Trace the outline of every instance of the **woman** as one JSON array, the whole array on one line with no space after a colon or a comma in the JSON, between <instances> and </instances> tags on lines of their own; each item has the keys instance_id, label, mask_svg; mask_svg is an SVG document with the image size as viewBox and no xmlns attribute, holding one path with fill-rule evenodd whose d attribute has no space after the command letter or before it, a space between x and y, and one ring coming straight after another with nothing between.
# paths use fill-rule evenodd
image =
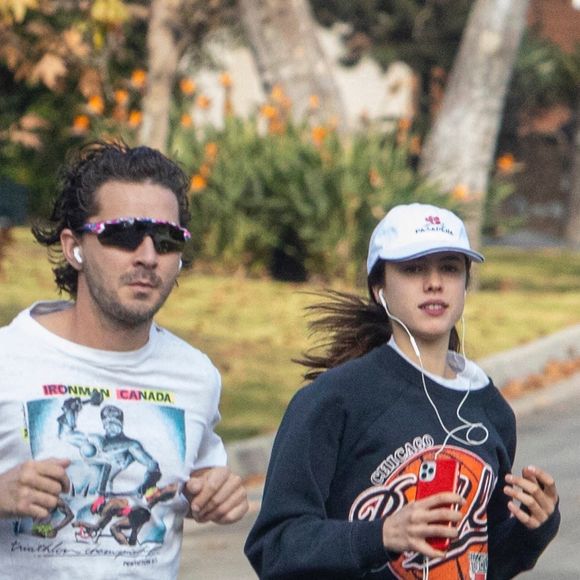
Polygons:
<instances>
[{"instance_id":1,"label":"woman","mask_svg":"<svg viewBox=\"0 0 580 580\"><path fill-rule=\"evenodd\" d=\"M275 441L267 477L261 511L245 545L247 555L260 578L322 579L357 578L510 578L533 565L559 527L558 495L553 478L538 467L526 467L520 476L511 474L516 442L515 416L493 383L477 365L458 353L460 341L454 325L461 319L471 263L483 261L483 255L471 250L463 222L453 212L429 205L413 204L394 207L380 222L371 236L367 265L370 302L334 291L329 302L313 307L323 315L312 327L331 335L324 355L308 355L302 363L310 368L305 377L314 381L297 393L288 408ZM419 499L426 467L441 472L445 464L458 471L450 490Z\"/></svg>"}]
</instances>

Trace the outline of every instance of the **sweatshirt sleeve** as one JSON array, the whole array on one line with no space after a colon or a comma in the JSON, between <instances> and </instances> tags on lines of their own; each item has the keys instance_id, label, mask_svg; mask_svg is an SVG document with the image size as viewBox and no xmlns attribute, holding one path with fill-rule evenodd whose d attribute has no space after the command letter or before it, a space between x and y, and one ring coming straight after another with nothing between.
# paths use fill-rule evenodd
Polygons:
<instances>
[{"instance_id":1,"label":"sweatshirt sleeve","mask_svg":"<svg viewBox=\"0 0 580 580\"><path fill-rule=\"evenodd\" d=\"M533 568L542 553L558 532L560 521L559 504L549 518L538 529L529 529L512 516L507 506L508 498L503 491L505 483L505 475L511 472L515 455L516 443L516 434L515 419L510 412L510 420L505 423L504 438L508 455L504 460L499 473L496 488L492 496L488 510L489 532L489 564L488 577L492 580L500 580L512 578L520 573Z\"/></svg>"},{"instance_id":2,"label":"sweatshirt sleeve","mask_svg":"<svg viewBox=\"0 0 580 580\"><path fill-rule=\"evenodd\" d=\"M329 519L326 506L336 468L347 417L344 406L337 397L313 391L308 387L298 393L290 404L281 425L274 444L266 481L261 511L246 543L245 552L260 579L307 578L356 578L386 562L387 556L382 543L382 524L380 520L369 522Z\"/></svg>"},{"instance_id":3,"label":"sweatshirt sleeve","mask_svg":"<svg viewBox=\"0 0 580 580\"><path fill-rule=\"evenodd\" d=\"M530 529L525 526L514 517L510 517L490 530L489 550L490 556L489 579L500 580L512 578L522 572L532 569L540 556L550 542L555 536L559 528L560 520L559 504L551 515L539 528Z\"/></svg>"}]
</instances>

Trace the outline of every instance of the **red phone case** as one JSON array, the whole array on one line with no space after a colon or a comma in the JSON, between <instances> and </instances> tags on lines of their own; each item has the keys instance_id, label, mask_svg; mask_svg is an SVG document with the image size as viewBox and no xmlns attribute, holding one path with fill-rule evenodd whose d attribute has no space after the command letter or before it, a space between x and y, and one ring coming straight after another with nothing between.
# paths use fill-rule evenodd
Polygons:
<instances>
[{"instance_id":1,"label":"red phone case","mask_svg":"<svg viewBox=\"0 0 580 580\"><path fill-rule=\"evenodd\" d=\"M423 461L420 468L416 494L416 500L422 499L441 492L452 492L457 493L460 467L456 460L447 458L443 459L438 459L431 461ZM445 551L449 546L450 542L450 538L433 537L427 539L428 543L435 549ZM449 521L448 525L452 525Z\"/></svg>"}]
</instances>

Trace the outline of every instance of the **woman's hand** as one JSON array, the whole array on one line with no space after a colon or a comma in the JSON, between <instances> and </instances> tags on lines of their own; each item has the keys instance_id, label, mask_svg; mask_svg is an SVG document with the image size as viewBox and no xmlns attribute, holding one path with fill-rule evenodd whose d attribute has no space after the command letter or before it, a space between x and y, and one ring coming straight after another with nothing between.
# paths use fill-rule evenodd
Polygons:
<instances>
[{"instance_id":1,"label":"woman's hand","mask_svg":"<svg viewBox=\"0 0 580 580\"><path fill-rule=\"evenodd\" d=\"M460 495L449 492L444 492L408 504L398 511L384 520L383 525L383 544L387 550L392 552L415 551L431 558L442 557L445 553L434 548L427 542L428 538L436 537L453 539L457 536L458 530L457 526L463 517L457 506L463 505L465 501Z\"/></svg>"},{"instance_id":2,"label":"woman's hand","mask_svg":"<svg viewBox=\"0 0 580 580\"><path fill-rule=\"evenodd\" d=\"M503 492L511 499L508 504L508 509L520 522L530 529L534 529L542 525L554 511L558 500L558 495L554 478L550 474L535 466L528 466L523 469L521 477L510 474L506 475L506 485Z\"/></svg>"}]
</instances>

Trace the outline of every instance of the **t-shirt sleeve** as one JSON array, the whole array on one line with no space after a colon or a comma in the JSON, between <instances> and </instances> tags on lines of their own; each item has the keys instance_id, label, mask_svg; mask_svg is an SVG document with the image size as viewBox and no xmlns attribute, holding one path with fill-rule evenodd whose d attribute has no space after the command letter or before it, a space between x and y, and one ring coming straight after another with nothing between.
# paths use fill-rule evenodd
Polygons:
<instances>
[{"instance_id":1,"label":"t-shirt sleeve","mask_svg":"<svg viewBox=\"0 0 580 580\"><path fill-rule=\"evenodd\" d=\"M211 379L211 387L213 395L210 404L210 410L208 414L208 420L205 425L197 457L193 466L192 470L196 470L208 467L223 466L227 464L227 455L221 437L214 431L221 418L219 410L219 404L221 389L221 378L219 372L212 366Z\"/></svg>"}]
</instances>

